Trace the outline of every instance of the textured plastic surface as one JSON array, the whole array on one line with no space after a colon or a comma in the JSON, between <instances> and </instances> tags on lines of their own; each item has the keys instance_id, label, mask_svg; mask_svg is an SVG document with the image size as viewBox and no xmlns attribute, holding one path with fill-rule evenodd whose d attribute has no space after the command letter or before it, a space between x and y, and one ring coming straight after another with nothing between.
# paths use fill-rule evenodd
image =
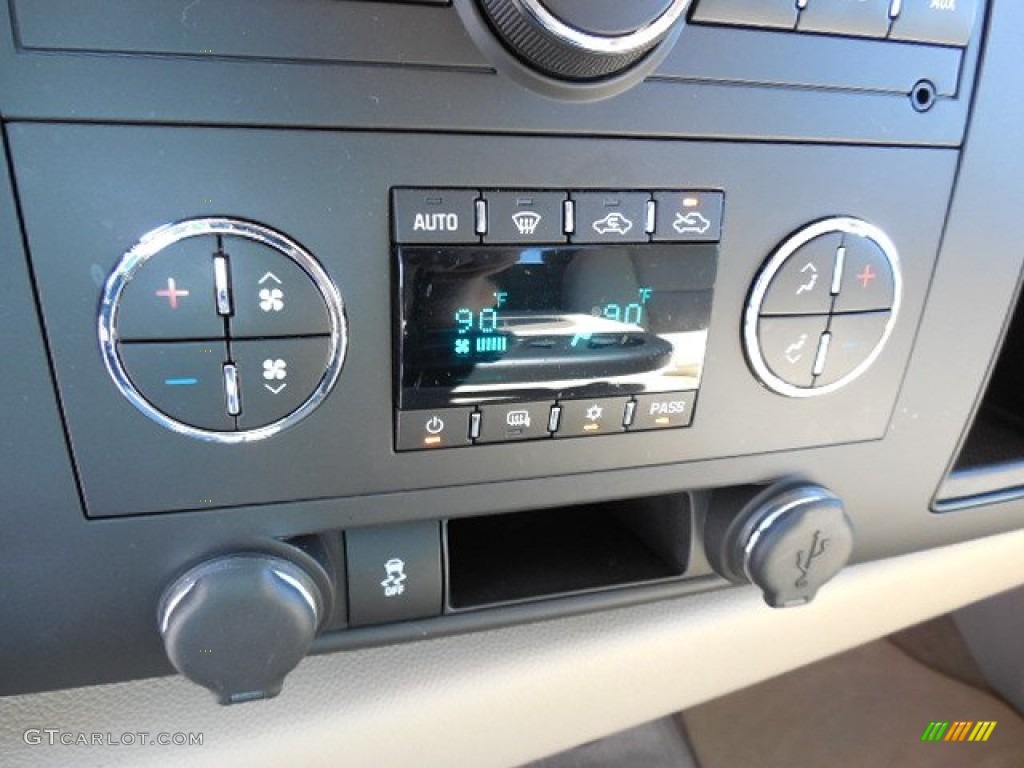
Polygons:
<instances>
[{"instance_id":1,"label":"textured plastic surface","mask_svg":"<svg viewBox=\"0 0 1024 768\"><path fill-rule=\"evenodd\" d=\"M447 639L406 644L309 659L293 671L281 696L271 702L219 709L204 691L178 677L12 698L3 702L4 716L0 721L0 767L64 768L73 749L76 761L93 765L120 762L130 748L132 766L255 768L288 765L334 768L343 754L346 764L401 768L442 768L470 764L477 768L508 768L705 701L1024 583L1024 536L1022 532L846 569L813 604L793 611L770 611L753 588L726 590L697 597ZM52 727L71 733L175 732L204 734L203 746L56 746L26 744L24 729ZM878 596L900 594L898 609Z\"/></svg>"},{"instance_id":2,"label":"textured plastic surface","mask_svg":"<svg viewBox=\"0 0 1024 768\"><path fill-rule=\"evenodd\" d=\"M456 8L319 0L297 4L283 0L199 4L182 8L165 2L80 4L70 0L16 1L17 46L12 33L0 34L0 93L6 118L61 119L70 114L81 120L361 127L645 135L830 140L953 145L961 140L967 112L966 98L943 100L924 116L911 109L905 96L921 78L934 83L941 95L969 96L958 82L972 83L977 45L963 52L948 48L726 28L686 26L651 81L581 113L578 106L529 93L507 77L495 73L473 45L456 12L476 0L456 0ZM233 11L240 24L221 24L219 14ZM0 30L6 31L9 17L1 16ZM124 56L121 51L161 55ZM498 46L489 29L480 32Z\"/></svg>"},{"instance_id":3,"label":"textured plastic surface","mask_svg":"<svg viewBox=\"0 0 1024 768\"><path fill-rule=\"evenodd\" d=\"M689 464L686 445L665 442L665 465L606 472L600 457L573 465L573 475L119 520L86 520L77 496L50 381L10 192L1 188L0 338L20 355L3 400L2 616L2 693L169 673L152 621L155 598L184 564L221 551L309 531L406 519L505 511L533 502L553 505L772 478L798 472L838 491L858 527L857 561L869 560L1009 529L1020 524L1019 501L937 517L926 510L980 391L1014 294L1022 259L1013 222L1019 212L1024 156L1005 149L1024 119L1016 94L1024 5L997 0L976 108L916 348L882 441L743 458L724 456L746 447L751 421L729 422L724 436L703 435L725 458ZM574 168L602 163L603 184L672 178L670 185L709 183L723 165L747 166L775 184L738 202L751 224L747 233L726 227L730 248L756 255L785 233L764 218L766 200L792 226L827 203L863 206L886 225L912 215L911 206L934 210L935 221L891 226L929 255L936 250L953 152L899 150L902 142L954 145L962 138L976 49L969 49L961 94L919 116L901 95L747 87L724 83L652 84L603 106L552 104L490 75L354 68L343 76L324 67L250 62L17 54L4 27L0 87L5 117L157 120L260 125L439 126L577 132L866 141L890 146L876 149L751 145L728 151L722 143L653 142L617 155L614 142L450 140L447 151L402 172L402 183L531 182L519 148L565 177L564 146L572 147ZM602 616L436 643L429 659L420 644L314 661L286 722L281 710L258 706L217 720L218 753L251 765L243 740L271 765L295 760L303 745L337 760L325 737L352 753L408 766L430 744L444 765L485 753L512 764L730 689L1019 582L1020 550L993 542L956 549L975 556L953 559L946 550L868 568L861 600L845 601L845 572L829 592L837 602L788 613L785 625L752 594L730 593L628 611L620 622ZM67 161L21 184L87 238L52 243L48 215L29 223L38 250L87 256L77 267L65 262L73 318L48 321L52 339L83 333L107 262L166 213L138 211L94 186L101 199L80 196L86 180L115 179L133 199L179 210L239 209L308 232L314 219L331 222L310 247L319 254L347 241L386 210L382 184L359 158L372 141L339 144L330 161L346 175L328 175L317 162L270 160L263 151L287 155L296 145L274 133L8 126L23 139L14 161L23 164L27 132L73 141L58 154L73 161L81 185L67 186ZM56 715L69 727L119 729L150 706L155 726L175 712L182 727L215 727L194 686L170 679L111 689L14 700L9 709L37 722ZM360 363L369 362L368 342L387 343L374 303L386 294L384 270L360 252L345 274L371 274L375 295L359 301ZM299 177L331 191L301 212L284 195L247 205L248 192ZM147 444L129 439L103 481L130 494L125 512L150 494L124 449ZM308 471L313 476L335 473L354 455L362 433L354 419ZM14 733L0 761L67 764L67 752L29 747ZM777 57L752 56L736 75L777 72L795 50L780 42ZM907 591L912 576L922 600L902 600L898 617L885 605L870 625L865 620L886 590ZM441 455L401 467L414 487L437 477ZM237 150L255 170L229 181L209 173ZM162 452L156 486L190 485L176 477L175 451ZM343 211L339 179L359 181L351 198L369 200L363 215ZM741 360L723 352L718 382L747 380ZM208 173L182 180L155 156L170 149L173 159ZM849 194L800 182L816 166L832 181L852 185ZM744 394L763 405L765 394L744 390L715 400L713 412L728 414ZM95 402L94 431L111 430L109 400ZM423 738L393 739L396 719L423 727ZM258 734L288 737L271 748L240 728L253 716ZM66 394L90 404L89 383L72 376ZM827 429L826 415L786 422L789 429ZM132 133L161 141L129 152L119 142ZM927 195L885 194L919 176ZM179 764L188 758L178 749L145 753L154 760ZM523 728L538 717L537 702L561 729ZM249 474L258 478L276 460L250 454ZM390 151L425 139L384 135L378 140ZM462 687L429 660L440 657L469 682ZM734 322L742 299L736 295L715 311ZM303 147L331 144L324 134L300 133ZM526 665L546 643L544 667L533 676ZM371 405L361 415L388 424L390 413ZM611 702L612 711L577 707L580 700ZM849 41L844 54L883 44ZM927 57L915 47L897 46L900 56ZM861 165L862 154L880 157L878 168ZM629 681L598 675L628 669ZM188 490L201 509L205 488ZM363 403L370 387L346 394ZM110 221L121 234L97 234ZM733 662L709 665L717 651ZM645 695L614 696L625 687ZM365 704L367 719L350 716ZM739 622L725 626L722 610ZM508 152L505 165L489 156ZM21 726L12 714L3 727Z\"/></svg>"},{"instance_id":4,"label":"textured plastic surface","mask_svg":"<svg viewBox=\"0 0 1024 768\"><path fill-rule=\"evenodd\" d=\"M292 563L279 557L246 553L212 559L191 569L165 589L159 609L160 630L169 659L183 675L214 692L220 704L232 704L273 697L279 694L285 677L308 652L316 631L328 608L312 577Z\"/></svg>"},{"instance_id":5,"label":"textured plastic surface","mask_svg":"<svg viewBox=\"0 0 1024 768\"><path fill-rule=\"evenodd\" d=\"M761 589L766 602L773 607L792 607L812 601L819 589L839 572L848 561L854 545L853 531L839 499L819 488L807 486L788 490L767 501L758 509L752 510L747 537L731 544L742 551L743 571L750 581Z\"/></svg>"},{"instance_id":6,"label":"textured plastic surface","mask_svg":"<svg viewBox=\"0 0 1024 768\"><path fill-rule=\"evenodd\" d=\"M627 4L617 0L589 0L583 4L575 0L541 0L542 4L562 21L575 27L603 35L613 35L629 33L646 25L657 18L669 8L672 0L633 0Z\"/></svg>"},{"instance_id":7,"label":"textured plastic surface","mask_svg":"<svg viewBox=\"0 0 1024 768\"><path fill-rule=\"evenodd\" d=\"M100 516L390 492L660 464L878 438L884 434L928 286L956 158L950 151L752 144L573 141L567 139L346 134L202 129L15 124L9 129L45 318L59 332L50 339L89 514ZM684 179L693 189L727 189L726 212L698 415L689 430L620 436L617 450L584 440L532 447L498 446L467 452L453 465L447 451L392 454L392 401L387 382L392 363L391 251L387 220L389 189L398 181L426 186L521 187L677 188ZM240 449L198 443L158 428L121 398L98 359L94 330L94 271L107 272L128 244L160 222L187 217L207 208L204 198L275 228L305 244L339 286L349 314L350 348L339 383L313 416L269 440ZM835 212L852 212L887 231L900 248L906 287L900 321L878 361L855 383L814 403L793 403L762 388L735 341L747 292L764 258L794 229ZM777 179L787 176L789 194L779 197ZM123 438L113 445L102 437L112 432ZM129 465L134 483L120 482Z\"/></svg>"}]
</instances>

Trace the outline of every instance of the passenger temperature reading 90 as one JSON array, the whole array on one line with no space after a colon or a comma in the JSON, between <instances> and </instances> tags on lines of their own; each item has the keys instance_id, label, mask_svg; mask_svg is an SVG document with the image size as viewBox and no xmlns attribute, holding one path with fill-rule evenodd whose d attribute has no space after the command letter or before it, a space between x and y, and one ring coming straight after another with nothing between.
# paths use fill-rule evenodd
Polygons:
<instances>
[{"instance_id":1,"label":"passenger temperature reading 90","mask_svg":"<svg viewBox=\"0 0 1024 768\"><path fill-rule=\"evenodd\" d=\"M602 316L608 319L630 325L641 326L643 321L644 307L653 295L653 289L649 287L638 288L639 301L626 304L612 303L607 304L602 307L594 307L591 314L595 316Z\"/></svg>"},{"instance_id":2,"label":"passenger temperature reading 90","mask_svg":"<svg viewBox=\"0 0 1024 768\"><path fill-rule=\"evenodd\" d=\"M717 257L714 246L647 245L628 246L462 247L404 247L400 249L401 305L401 409L464 406L468 403L542 397L621 396L639 393L696 390L701 374Z\"/></svg>"}]
</instances>

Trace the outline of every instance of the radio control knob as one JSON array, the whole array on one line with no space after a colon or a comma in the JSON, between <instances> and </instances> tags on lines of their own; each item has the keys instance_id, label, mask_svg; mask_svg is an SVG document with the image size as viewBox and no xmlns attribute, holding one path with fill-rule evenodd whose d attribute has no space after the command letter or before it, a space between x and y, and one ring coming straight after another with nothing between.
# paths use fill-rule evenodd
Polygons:
<instances>
[{"instance_id":1,"label":"radio control knob","mask_svg":"<svg viewBox=\"0 0 1024 768\"><path fill-rule=\"evenodd\" d=\"M519 58L540 72L562 79L581 81L605 78L626 70L663 42L682 21L690 0L565 0L479 0L479 4L489 23L505 45Z\"/></svg>"},{"instance_id":2,"label":"radio control knob","mask_svg":"<svg viewBox=\"0 0 1024 768\"><path fill-rule=\"evenodd\" d=\"M310 571L282 557L254 552L218 557L195 566L172 583L163 593L158 614L159 628L169 660L181 674L214 692L221 704L231 704L277 696L282 687L284 678L307 653L327 609L325 594ZM321 572L322 582L328 577Z\"/></svg>"},{"instance_id":3,"label":"radio control knob","mask_svg":"<svg viewBox=\"0 0 1024 768\"><path fill-rule=\"evenodd\" d=\"M753 583L762 590L765 600L771 607L787 607L811 602L821 586L835 576L849 560L853 545L853 531L842 502L835 494L818 485L802 484L794 486L772 486L766 490L746 488L715 492L705 530L706 552L715 572L735 583Z\"/></svg>"}]
</instances>

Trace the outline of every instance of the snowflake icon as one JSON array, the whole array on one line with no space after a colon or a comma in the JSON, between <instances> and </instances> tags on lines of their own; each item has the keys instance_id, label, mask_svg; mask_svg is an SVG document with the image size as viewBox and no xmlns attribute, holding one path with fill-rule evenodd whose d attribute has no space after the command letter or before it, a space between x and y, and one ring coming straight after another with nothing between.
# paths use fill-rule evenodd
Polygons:
<instances>
[{"instance_id":1,"label":"snowflake icon","mask_svg":"<svg viewBox=\"0 0 1024 768\"><path fill-rule=\"evenodd\" d=\"M284 380L287 376L287 364L285 360L281 359L267 359L263 361L263 377L267 380L271 381L276 380Z\"/></svg>"},{"instance_id":2,"label":"snowflake icon","mask_svg":"<svg viewBox=\"0 0 1024 768\"><path fill-rule=\"evenodd\" d=\"M267 288L259 290L260 308L263 312L279 312L284 309L284 294L282 290L277 288Z\"/></svg>"}]
</instances>

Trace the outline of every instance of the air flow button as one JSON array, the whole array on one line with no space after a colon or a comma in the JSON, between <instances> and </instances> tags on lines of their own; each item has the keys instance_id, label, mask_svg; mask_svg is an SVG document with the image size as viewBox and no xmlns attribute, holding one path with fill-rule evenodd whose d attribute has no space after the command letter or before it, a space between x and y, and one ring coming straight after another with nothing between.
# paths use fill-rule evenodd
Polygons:
<instances>
[{"instance_id":1,"label":"air flow button","mask_svg":"<svg viewBox=\"0 0 1024 768\"><path fill-rule=\"evenodd\" d=\"M822 336L828 324L828 315L799 317L765 317L760 320L758 330L761 352L768 367L776 377L795 387L810 388L814 382L814 368Z\"/></svg>"},{"instance_id":2,"label":"air flow button","mask_svg":"<svg viewBox=\"0 0 1024 768\"><path fill-rule=\"evenodd\" d=\"M232 338L318 335L330 333L330 320L325 300L310 276L297 264L270 247L255 241L237 237L223 239L223 245L230 267L234 314L230 322Z\"/></svg>"},{"instance_id":3,"label":"air flow button","mask_svg":"<svg viewBox=\"0 0 1024 768\"><path fill-rule=\"evenodd\" d=\"M812 240L800 248L782 263L772 280L763 299L761 313L767 315L829 314L832 303L831 291L838 253L842 242L842 233L830 233Z\"/></svg>"},{"instance_id":4,"label":"air flow button","mask_svg":"<svg viewBox=\"0 0 1024 768\"><path fill-rule=\"evenodd\" d=\"M330 336L307 338L237 340L231 342L231 354L238 371L241 406L238 423L240 429L251 429L268 425L286 417L310 398L323 377L330 354Z\"/></svg>"},{"instance_id":5,"label":"air flow button","mask_svg":"<svg viewBox=\"0 0 1024 768\"><path fill-rule=\"evenodd\" d=\"M660 242L718 242L721 237L724 197L723 192L689 191L666 191L653 193L656 213L652 240Z\"/></svg>"}]
</instances>

